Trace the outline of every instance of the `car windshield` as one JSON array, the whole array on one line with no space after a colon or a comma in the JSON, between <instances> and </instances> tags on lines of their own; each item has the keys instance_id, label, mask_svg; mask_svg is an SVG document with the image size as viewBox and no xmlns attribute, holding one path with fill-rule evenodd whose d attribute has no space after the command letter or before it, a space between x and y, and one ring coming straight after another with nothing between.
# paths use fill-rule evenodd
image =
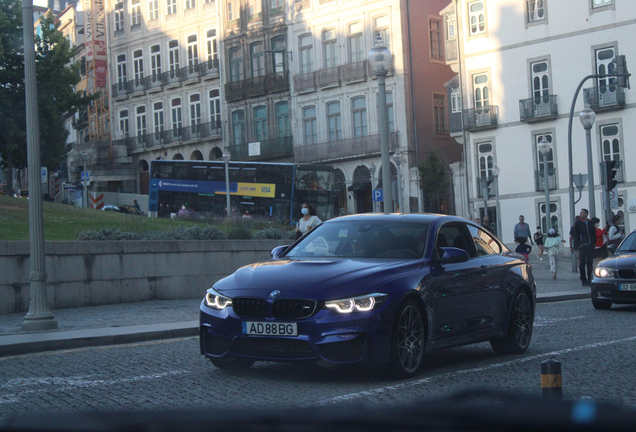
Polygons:
<instances>
[{"instance_id":1,"label":"car windshield","mask_svg":"<svg viewBox=\"0 0 636 432\"><path fill-rule=\"evenodd\" d=\"M309 234L286 254L287 257L346 257L369 258L416 259L422 257L429 225L422 223L407 223L399 222L350 220L334 222L321 225Z\"/></svg>"},{"instance_id":2,"label":"car windshield","mask_svg":"<svg viewBox=\"0 0 636 432\"><path fill-rule=\"evenodd\" d=\"M628 237L619 245L621 246L617 249L617 253L619 253L636 252L636 233L632 233L628 235Z\"/></svg>"}]
</instances>

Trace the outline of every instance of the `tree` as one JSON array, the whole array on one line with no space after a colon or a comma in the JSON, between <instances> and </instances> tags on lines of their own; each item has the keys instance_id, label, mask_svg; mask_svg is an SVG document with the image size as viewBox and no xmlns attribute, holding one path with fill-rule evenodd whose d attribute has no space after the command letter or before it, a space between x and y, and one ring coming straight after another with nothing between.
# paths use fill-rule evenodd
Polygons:
<instances>
[{"instance_id":1,"label":"tree","mask_svg":"<svg viewBox=\"0 0 636 432\"><path fill-rule=\"evenodd\" d=\"M423 165L418 166L420 177L419 183L424 195L425 205L424 210L428 212L440 212L441 203L447 199L448 186L450 181L446 166L444 165L435 152L430 152Z\"/></svg>"}]
</instances>

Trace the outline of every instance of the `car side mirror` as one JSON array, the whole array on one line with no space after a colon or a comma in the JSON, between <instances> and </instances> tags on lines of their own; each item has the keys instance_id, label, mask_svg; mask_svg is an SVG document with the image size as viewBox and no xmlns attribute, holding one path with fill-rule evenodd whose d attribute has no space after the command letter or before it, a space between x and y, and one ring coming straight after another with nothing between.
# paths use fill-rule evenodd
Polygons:
<instances>
[{"instance_id":1,"label":"car side mirror","mask_svg":"<svg viewBox=\"0 0 636 432\"><path fill-rule=\"evenodd\" d=\"M274 248L271 252L271 257L273 258L277 258L281 256L289 246L290 245L284 245L286 246L281 246Z\"/></svg>"},{"instance_id":2,"label":"car side mirror","mask_svg":"<svg viewBox=\"0 0 636 432\"><path fill-rule=\"evenodd\" d=\"M459 263L468 261L469 257L467 252L462 249L457 248L453 247L439 247L438 250L442 255L436 261L436 263L441 264Z\"/></svg>"}]
</instances>

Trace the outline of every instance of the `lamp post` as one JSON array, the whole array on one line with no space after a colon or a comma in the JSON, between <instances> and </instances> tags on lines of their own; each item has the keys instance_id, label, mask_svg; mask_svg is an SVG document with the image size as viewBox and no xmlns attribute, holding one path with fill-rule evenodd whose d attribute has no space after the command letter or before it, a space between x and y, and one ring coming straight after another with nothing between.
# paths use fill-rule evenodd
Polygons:
<instances>
[{"instance_id":1,"label":"lamp post","mask_svg":"<svg viewBox=\"0 0 636 432\"><path fill-rule=\"evenodd\" d=\"M393 159L397 167L398 185L397 189L398 193L398 207L400 212L403 213L402 206L403 202L402 191L402 180L401 165L403 161L403 154L397 149L394 155L393 154Z\"/></svg>"},{"instance_id":2,"label":"lamp post","mask_svg":"<svg viewBox=\"0 0 636 432\"><path fill-rule=\"evenodd\" d=\"M374 192L374 177L376 170L376 165L372 162L371 161L369 168L370 177L371 183L371 189L372 199L371 203L372 205L372 209L373 213L375 211Z\"/></svg>"},{"instance_id":3,"label":"lamp post","mask_svg":"<svg viewBox=\"0 0 636 432\"><path fill-rule=\"evenodd\" d=\"M491 173L494 178L495 182L496 192L496 204L495 208L496 224L496 230L495 235L500 237L501 229L501 225L499 207L499 200L498 177L500 173L499 167L495 165L491 170Z\"/></svg>"},{"instance_id":4,"label":"lamp post","mask_svg":"<svg viewBox=\"0 0 636 432\"><path fill-rule=\"evenodd\" d=\"M542 156L543 160L544 181L545 203L546 225L546 232L548 232L551 227L549 188L548 162L548 158L551 148L550 142L543 135L540 141L537 146L539 151Z\"/></svg>"},{"instance_id":5,"label":"lamp post","mask_svg":"<svg viewBox=\"0 0 636 432\"><path fill-rule=\"evenodd\" d=\"M580 120L585 130L586 136L588 178L589 212L590 218L595 215L595 198L593 170L592 150L591 143L591 128L593 127L595 120L595 112L590 107L588 103L586 103L584 108L580 114Z\"/></svg>"},{"instance_id":6,"label":"lamp post","mask_svg":"<svg viewBox=\"0 0 636 432\"><path fill-rule=\"evenodd\" d=\"M226 216L229 217L231 216L230 188L229 173L229 162L231 157L230 153L226 147L222 155L222 158L224 162L225 166L226 193L226 207L227 211Z\"/></svg>"},{"instance_id":7,"label":"lamp post","mask_svg":"<svg viewBox=\"0 0 636 432\"><path fill-rule=\"evenodd\" d=\"M88 191L87 193L88 182L86 179L87 174L86 173L86 165L90 157L88 153L83 151L83 152L78 153L78 159L82 161L82 166L81 177L80 179L83 187L82 190L82 207L89 207L88 202Z\"/></svg>"},{"instance_id":8,"label":"lamp post","mask_svg":"<svg viewBox=\"0 0 636 432\"><path fill-rule=\"evenodd\" d=\"M368 55L368 61L371 68L378 79L378 123L380 135L382 168L383 197L384 209L384 214L389 214L392 206L392 199L388 132L387 109L387 105L385 79L392 61L391 51L384 45L382 38L378 36L373 47Z\"/></svg>"}]
</instances>

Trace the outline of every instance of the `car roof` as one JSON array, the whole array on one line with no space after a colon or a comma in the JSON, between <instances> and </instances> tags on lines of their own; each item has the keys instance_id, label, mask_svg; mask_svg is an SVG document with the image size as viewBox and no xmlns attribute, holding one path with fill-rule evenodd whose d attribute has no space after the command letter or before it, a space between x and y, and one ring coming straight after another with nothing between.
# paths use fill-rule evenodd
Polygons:
<instances>
[{"instance_id":1,"label":"car roof","mask_svg":"<svg viewBox=\"0 0 636 432\"><path fill-rule=\"evenodd\" d=\"M331 219L324 223L330 223L347 220L360 221L385 221L413 223L429 223L436 222L440 223L454 221L469 223L475 225L470 221L460 217L440 214L424 213L411 213L407 214L403 213L393 213L388 215L381 213L366 213L362 214L347 215Z\"/></svg>"}]
</instances>

